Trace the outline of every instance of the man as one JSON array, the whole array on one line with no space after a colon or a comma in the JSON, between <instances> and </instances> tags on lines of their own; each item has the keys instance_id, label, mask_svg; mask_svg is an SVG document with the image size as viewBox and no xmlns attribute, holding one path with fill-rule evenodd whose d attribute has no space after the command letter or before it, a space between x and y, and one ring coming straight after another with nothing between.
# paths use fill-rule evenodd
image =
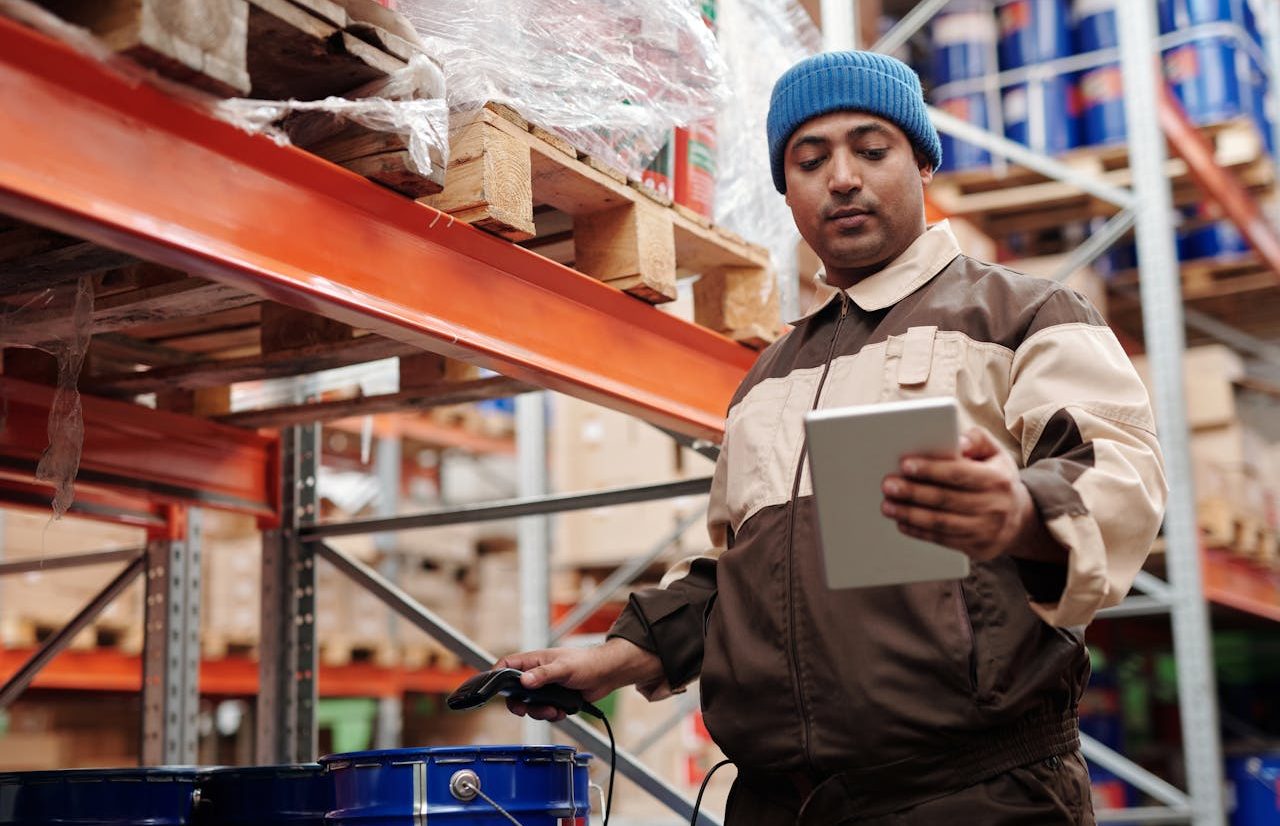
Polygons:
<instances>
[{"instance_id":1,"label":"man","mask_svg":"<svg viewBox=\"0 0 1280 826\"><path fill-rule=\"evenodd\" d=\"M1080 755L1076 709L1090 669L1078 627L1125 595L1159 527L1166 490L1148 395L1100 314L1074 291L963 256L945 223L925 228L923 193L942 157L938 137L928 119L918 79L906 65L877 53L845 52L818 55L793 67L774 87L768 122L773 177L806 241L822 259L833 296L762 354L732 400L710 499L709 526L717 551L669 571L661 588L636 593L604 645L588 651L556 649L509 656L502 664L528 671L526 685L561 682L595 699L627 683L656 700L700 676L707 729L740 770L727 807L729 824L1092 824L1087 770ZM825 588L811 485L804 458L803 415L808 410L921 396L955 396L966 431L956 460L904 459L900 472L883 480L883 511L904 533L965 552L975 564L966 580L840 591ZM558 712L511 703L513 712L554 719Z\"/></svg>"}]
</instances>

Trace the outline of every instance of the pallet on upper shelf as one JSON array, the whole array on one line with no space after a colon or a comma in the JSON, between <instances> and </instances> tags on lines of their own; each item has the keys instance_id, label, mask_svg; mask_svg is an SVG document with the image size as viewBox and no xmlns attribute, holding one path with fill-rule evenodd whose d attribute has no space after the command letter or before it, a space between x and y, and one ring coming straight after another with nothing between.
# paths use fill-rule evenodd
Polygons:
<instances>
[{"instance_id":1,"label":"pallet on upper shelf","mask_svg":"<svg viewBox=\"0 0 1280 826\"><path fill-rule=\"evenodd\" d=\"M1263 518L1247 513L1228 500L1216 497L1201 500L1197 505L1197 515L1201 533L1207 547L1225 549L1261 565L1275 567L1280 561L1277 545L1278 539L1276 532Z\"/></svg>"},{"instance_id":2,"label":"pallet on upper shelf","mask_svg":"<svg viewBox=\"0 0 1280 826\"><path fill-rule=\"evenodd\" d=\"M1268 339L1274 338L1280 316L1280 277L1268 269L1257 255L1251 252L1179 262L1183 300L1186 307L1211 316L1248 334ZM1118 272L1108 280L1108 319L1114 327L1137 339L1143 336L1143 322L1138 289L1139 283L1137 270ZM1188 328L1188 345L1214 340L1193 328Z\"/></svg>"},{"instance_id":3,"label":"pallet on upper shelf","mask_svg":"<svg viewBox=\"0 0 1280 826\"><path fill-rule=\"evenodd\" d=\"M1116 214L1118 208L1087 193L1069 183L1056 180L1011 163L1004 172L991 167L939 173L929 187L930 198L945 215L967 218L988 234L999 239L1020 232L1032 232ZM1275 166L1255 125L1244 117L1200 128L1213 145L1216 164L1233 172L1245 187L1256 193L1268 191L1275 185ZM1056 157L1061 163L1100 182L1125 188L1133 185L1126 144L1076 148ZM1175 206L1200 203L1204 199L1191 177L1185 162L1171 154L1164 169L1172 187Z\"/></svg>"},{"instance_id":4,"label":"pallet on upper shelf","mask_svg":"<svg viewBox=\"0 0 1280 826\"><path fill-rule=\"evenodd\" d=\"M461 220L505 238L654 304L675 300L679 276L701 275L695 286L695 321L755 348L773 341L781 330L778 303L768 252L653 192L573 148L506 107L492 105L453 125L449 168L444 191L421 201Z\"/></svg>"},{"instance_id":5,"label":"pallet on upper shelf","mask_svg":"<svg viewBox=\"0 0 1280 826\"><path fill-rule=\"evenodd\" d=\"M361 98L386 95L389 78L398 76L396 99L440 98L441 86L427 73L405 74L402 70L416 57L432 59L417 42L412 28L403 18L369 0L209 0L196 4L179 4L165 0L5 0L22 18L35 19L34 5L41 6L66 21L90 30L105 47L168 79L219 96L244 96L267 100L318 100L330 96ZM434 169L423 174L414 164L403 136L342 122L323 112L292 114L282 125L295 144L412 198L440 191L444 174L442 154L433 150Z\"/></svg>"}]
</instances>

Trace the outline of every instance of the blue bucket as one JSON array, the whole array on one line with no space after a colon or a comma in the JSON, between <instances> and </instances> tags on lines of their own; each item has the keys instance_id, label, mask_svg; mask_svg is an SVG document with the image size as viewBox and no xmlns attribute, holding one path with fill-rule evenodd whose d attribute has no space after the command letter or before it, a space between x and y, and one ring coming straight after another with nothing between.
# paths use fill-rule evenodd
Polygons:
<instances>
[{"instance_id":1,"label":"blue bucket","mask_svg":"<svg viewBox=\"0 0 1280 826\"><path fill-rule=\"evenodd\" d=\"M1031 64L1069 56L1072 52L1070 13L1068 0L1005 0L997 9L999 33L998 50L999 62L1001 69L1015 69Z\"/></svg>"},{"instance_id":2,"label":"blue bucket","mask_svg":"<svg viewBox=\"0 0 1280 826\"><path fill-rule=\"evenodd\" d=\"M227 768L203 772L199 778L200 801L196 809L195 826L322 826L326 814L335 807L332 780L320 764Z\"/></svg>"},{"instance_id":3,"label":"blue bucket","mask_svg":"<svg viewBox=\"0 0 1280 826\"><path fill-rule=\"evenodd\" d=\"M990 166L992 161L989 152L974 145L957 139L941 131L939 135L942 145L943 169L951 171ZM960 119L987 129L990 123L986 93L981 92L950 97L937 97L933 103L938 108Z\"/></svg>"},{"instance_id":4,"label":"blue bucket","mask_svg":"<svg viewBox=\"0 0 1280 826\"><path fill-rule=\"evenodd\" d=\"M573 797L576 809L582 809L584 818L590 813L590 782L589 765L594 756L588 753L577 753L574 759L573 784Z\"/></svg>"},{"instance_id":5,"label":"blue bucket","mask_svg":"<svg viewBox=\"0 0 1280 826\"><path fill-rule=\"evenodd\" d=\"M1226 772L1227 778L1234 788L1235 807L1231 814L1230 821L1231 826L1273 826L1280 823L1280 753L1253 755L1228 759Z\"/></svg>"},{"instance_id":6,"label":"blue bucket","mask_svg":"<svg viewBox=\"0 0 1280 826\"><path fill-rule=\"evenodd\" d=\"M320 761L332 778L336 805L324 822L330 826L417 826L424 818L432 823L464 823L470 826L509 826L510 821L484 798L463 799L451 792L466 772L473 773L481 791L525 826L570 826L585 822L591 808L585 795L579 800L580 773L573 748L566 746L487 746L381 750L330 755Z\"/></svg>"},{"instance_id":7,"label":"blue bucket","mask_svg":"<svg viewBox=\"0 0 1280 826\"><path fill-rule=\"evenodd\" d=\"M1201 125L1220 122L1253 113L1252 93L1249 87L1249 58L1234 37L1211 36L1166 50L1164 54L1164 69L1166 78L1192 121Z\"/></svg>"},{"instance_id":8,"label":"blue bucket","mask_svg":"<svg viewBox=\"0 0 1280 826\"><path fill-rule=\"evenodd\" d=\"M1004 124L1006 137L1040 152L1050 154L1063 152L1079 145L1078 100L1076 86L1069 76L1060 75L1007 87L1002 94Z\"/></svg>"},{"instance_id":9,"label":"blue bucket","mask_svg":"<svg viewBox=\"0 0 1280 826\"><path fill-rule=\"evenodd\" d=\"M43 771L0 774L0 823L4 826L49 826L53 824L79 824L83 826L186 826L191 823L197 786L197 769L188 767L161 767L155 768Z\"/></svg>"},{"instance_id":10,"label":"blue bucket","mask_svg":"<svg viewBox=\"0 0 1280 826\"><path fill-rule=\"evenodd\" d=\"M996 67L997 26L989 12L976 8L971 11L945 11L934 18L930 26L933 49L931 61L931 78L934 86L942 86L955 81L981 77L994 71Z\"/></svg>"},{"instance_id":11,"label":"blue bucket","mask_svg":"<svg viewBox=\"0 0 1280 826\"><path fill-rule=\"evenodd\" d=\"M1079 142L1084 145L1104 145L1122 143L1127 137L1123 93L1123 79L1119 63L1111 63L1084 71L1079 75ZM1073 15L1076 26L1076 52L1082 54L1119 46L1115 7L1116 0L1074 0Z\"/></svg>"}]
</instances>

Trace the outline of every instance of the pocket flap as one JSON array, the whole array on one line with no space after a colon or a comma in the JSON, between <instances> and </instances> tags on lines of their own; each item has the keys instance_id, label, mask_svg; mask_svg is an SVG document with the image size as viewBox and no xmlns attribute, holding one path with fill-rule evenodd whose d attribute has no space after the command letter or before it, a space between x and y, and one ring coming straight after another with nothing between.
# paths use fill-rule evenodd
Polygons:
<instances>
[{"instance_id":1,"label":"pocket flap","mask_svg":"<svg viewBox=\"0 0 1280 826\"><path fill-rule=\"evenodd\" d=\"M935 335L937 331L937 326L910 327L902 337L902 354L898 365L897 379L899 386L924 384L928 380L931 370Z\"/></svg>"}]
</instances>

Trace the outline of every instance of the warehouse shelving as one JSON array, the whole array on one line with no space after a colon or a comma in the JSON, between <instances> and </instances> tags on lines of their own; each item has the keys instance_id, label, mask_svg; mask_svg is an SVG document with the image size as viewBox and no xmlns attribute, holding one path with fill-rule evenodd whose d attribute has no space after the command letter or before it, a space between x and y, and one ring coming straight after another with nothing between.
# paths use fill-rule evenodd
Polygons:
<instances>
[{"instance_id":1,"label":"warehouse shelving","mask_svg":"<svg viewBox=\"0 0 1280 826\"><path fill-rule=\"evenodd\" d=\"M721 336L679 321L576 272L379 188L318 158L241 132L154 89L124 81L99 63L5 18L0 22L0 211L136 256L191 271L262 298L327 316L405 344L480 364L520 382L569 393L631 413L695 439L718 441L727 402L755 355ZM440 674L402 674L382 683L373 671L317 671L313 627L291 621L314 613L314 559L323 557L379 594L403 616L446 641L471 667L487 665L488 657L367 567L322 544L327 534L415 527L469 514L371 520L345 529L315 525L316 428L288 427L278 440L235 428L111 402L86 401L86 449L80 476L82 509L148 526L155 536L144 557L150 570L187 570L172 587L158 582L171 609L149 617L148 652L136 683L149 698L147 731L160 739L153 754L179 760L193 752L194 720L188 709L197 690L249 686L241 661L200 664L189 631L168 648L157 632L189 624L192 534L175 528L185 510L218 505L254 513L269 530L264 541L264 636L260 671L259 759L281 762L314 757L316 682L364 679L371 685L440 686ZM1168 212L1161 210L1163 139L1134 129L1133 148L1136 192L1099 190L1123 209L1107 236L1136 222L1143 263L1143 304L1158 393L1157 405L1175 487L1167 530L1171 583L1147 582L1148 596L1173 614L1185 701L1191 795L1158 786L1171 810L1146 815L1207 825L1221 823L1214 712L1196 696L1212 692L1205 597L1275 619L1280 583L1249 576L1236 560L1198 549L1189 487L1180 371L1182 329ZM49 391L3 378L7 399L33 402L13 409L0 441L5 486L15 502L38 491L24 483L42 446ZM1130 122L1154 124L1155 79L1141 69L1155 13L1124 2L1126 45L1120 50L1136 89L1128 91ZM939 114L939 124L1054 177L1099 189L1064 166L995 136L977 136ZM132 660L120 655L67 652L42 673L51 686L91 660L123 687ZM502 515L545 513L589 500L563 496L534 498L489 509ZM623 771L687 816L689 803L625 756ZM901 42L943 3L924 3L881 43ZM599 734L580 726L571 732L601 749ZM175 727L155 710L186 709ZM11 651L0 658L6 672L20 667ZM1098 242L1071 263L1106 248ZM1149 790L1154 779L1133 774Z\"/></svg>"}]
</instances>

